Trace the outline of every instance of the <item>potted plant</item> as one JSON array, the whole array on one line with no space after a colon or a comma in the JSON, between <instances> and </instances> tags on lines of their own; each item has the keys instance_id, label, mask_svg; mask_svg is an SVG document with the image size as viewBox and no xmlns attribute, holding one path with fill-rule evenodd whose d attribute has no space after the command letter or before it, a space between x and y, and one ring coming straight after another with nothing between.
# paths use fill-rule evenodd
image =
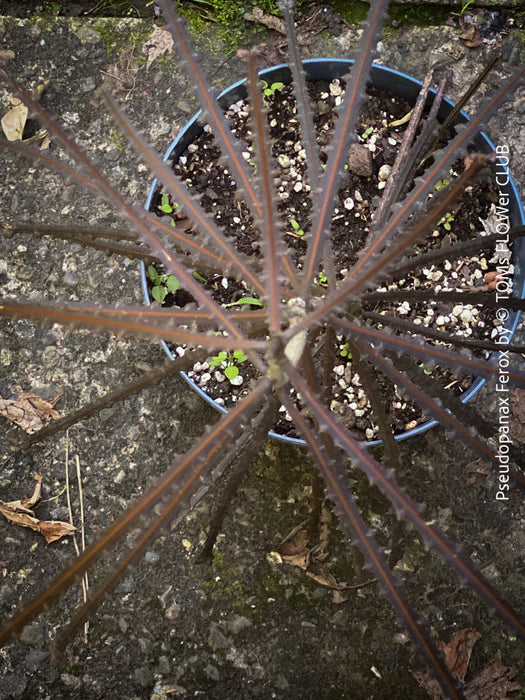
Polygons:
<instances>
[{"instance_id":1,"label":"potted plant","mask_svg":"<svg viewBox=\"0 0 525 700\"><path fill-rule=\"evenodd\" d=\"M370 80L373 87L391 93L413 105L421 92L422 82L380 64L372 64ZM328 85L333 80L336 86L349 74L354 61L345 59L325 59L308 59L302 63L307 81L313 83L321 81ZM181 157L186 160L189 148L202 133L203 127L201 112L197 112L181 130L165 152L164 159L174 167ZM505 179L510 225L517 226L525 222L523 209L512 177L507 172L502 158L491 169L493 179L503 170L506 174ZM265 94L270 97L292 82L292 71L286 63L259 71L259 76L265 88ZM195 372L182 371L181 375L200 396L220 412L226 412L225 401L217 396L210 382L207 386L200 382ZM520 261L524 255L525 238L519 238L513 244L513 263L515 271L513 278L513 294L519 298L523 298L525 283L525 271ZM219 104L226 111L233 105L242 103L249 96L245 78L225 89L218 97ZM166 194L161 195L156 178L151 186L145 207L148 212L157 210L171 216L174 211ZM468 122L468 115L462 110L456 110L454 104L445 97L440 103L437 118L441 124L452 116L451 128ZM417 425L410 427L415 421L405 421L409 428L396 433L395 439L400 440L419 434L436 425L439 421L422 419ZM151 303L152 293L155 289L152 274L157 275L154 268L141 262L141 276L144 296L147 304ZM475 396L486 380L479 377L463 384L471 384L460 393L461 401L465 403ZM207 378L211 367L230 364L238 377L237 361L229 362L225 356L219 361L216 355L204 364L197 363ZM484 133L480 133L473 139L473 148L482 153L495 153L495 147ZM305 444L303 440L286 431L286 426L268 432L271 437L295 444ZM518 322L520 312L511 310L505 320L504 325L512 334ZM448 212L437 224L443 226L441 233L446 235L453 227L454 216ZM170 359L177 357L174 347L162 340L162 346ZM379 443L368 427L367 441L370 445ZM364 130L360 141L364 141L374 132L372 127ZM427 100L429 106L436 97L436 90L431 88ZM299 229L299 223L288 214L292 228ZM250 301L254 299L245 294L240 301ZM340 347L340 354L347 356L343 343ZM477 227L483 231L481 221ZM167 292L167 287L163 294L162 302ZM305 234L300 228L300 237Z\"/></svg>"},{"instance_id":2,"label":"potted plant","mask_svg":"<svg viewBox=\"0 0 525 700\"><path fill-rule=\"evenodd\" d=\"M297 109L313 203L308 232L296 219L295 233L309 239L298 274L284 246L265 123L264 92L260 88L255 54L248 55L248 78L255 148L244 158L202 76L181 23L170 4L160 0L168 25L184 58L228 164L228 172L251 211L260 234L260 263L237 251L197 199L145 143L110 94L106 96L107 105L126 136L160 179L172 199L160 206L180 207L199 227L200 237L163 223L153 215L140 211L122 196L27 92L2 70L2 76L78 164L78 174L47 155L33 153L24 143L7 144L16 151L30 154L90 186L128 222L134 247L127 252L165 266L156 287L173 275L198 305L189 309L151 309L62 303L58 305L2 300L0 314L128 333L195 348L153 375L154 381L211 351L241 360L238 350L246 354L260 375L250 392L208 429L182 457L176 457L167 471L29 605L21 607L0 629L0 643L8 642L150 512L151 524L116 564L111 574L74 618L62 641L66 642L128 568L171 520L189 512L205 490L234 463L233 476L251 464L283 404L307 445L344 527L362 555L447 697L461 698L462 692L425 627L411 609L401 583L358 506L354 488L368 480L382 491L399 517L405 518L424 540L513 632L525 637L525 623L474 564L421 509L398 482L399 454L374 377L379 371L417 399L423 409L445 424L489 463L498 476L504 498L511 482L524 487L525 477L509 455L504 474L488 441L490 426L456 400L431 376L435 364L493 380L501 377L501 367L472 353L497 349L498 344L461 338L389 315L376 316L372 306L380 293L389 302L441 299L436 291L380 289L394 275L409 272L424 259L429 264L453 259L497 242L499 232L471 241L453 242L437 249L416 249L435 225L450 223L451 205L483 169L497 162L493 153L468 154L468 147L484 124L523 80L524 69L509 78L444 149L433 150L434 127L414 141L420 121L416 110L408 136L402 140L403 156L392 165L390 204L373 221L357 260L344 274L335 268L330 236L330 226L365 89L388 3L383 0L372 1L368 22L341 105L335 131L324 163L315 138L289 1L280 3L287 26ZM344 424L332 406L325 375L333 370L334 337L340 336L365 387L384 442L384 463L380 463ZM248 312L219 305L196 278L206 269L222 271L254 291L265 306ZM523 309L523 301L508 294L497 300L486 291L449 292L454 300L509 312ZM512 369L504 373L508 384L525 385L525 375ZM523 235L523 227L506 224L509 243ZM113 402L137 388L135 384L111 395ZM460 173L451 175L457 161L464 161ZM423 173L414 178L409 159ZM325 280L329 290L318 292ZM254 156L252 169L244 165Z\"/></svg>"}]
</instances>

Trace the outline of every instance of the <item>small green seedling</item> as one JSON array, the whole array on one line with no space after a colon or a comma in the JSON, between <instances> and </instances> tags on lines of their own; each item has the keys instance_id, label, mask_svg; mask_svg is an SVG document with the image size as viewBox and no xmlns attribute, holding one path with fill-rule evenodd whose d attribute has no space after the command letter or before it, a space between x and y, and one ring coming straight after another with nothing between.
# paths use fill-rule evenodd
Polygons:
<instances>
[{"instance_id":1,"label":"small green seedling","mask_svg":"<svg viewBox=\"0 0 525 700\"><path fill-rule=\"evenodd\" d=\"M280 82L275 82L270 85L264 80L262 82L264 95L268 97L274 94L278 90L284 87L284 83Z\"/></svg>"},{"instance_id":2,"label":"small green seedling","mask_svg":"<svg viewBox=\"0 0 525 700\"><path fill-rule=\"evenodd\" d=\"M169 292L174 293L179 289L180 285L179 281L175 276L167 274L159 274L153 265L149 265L147 268L146 273L152 284L152 288L151 292L153 299L161 303L163 303L166 297Z\"/></svg>"},{"instance_id":3,"label":"small green seedling","mask_svg":"<svg viewBox=\"0 0 525 700\"><path fill-rule=\"evenodd\" d=\"M340 352L340 356L349 360L352 359L352 354L349 350L349 343L344 343L341 347Z\"/></svg>"},{"instance_id":4,"label":"small green seedling","mask_svg":"<svg viewBox=\"0 0 525 700\"><path fill-rule=\"evenodd\" d=\"M467 9L473 2L473 0L467 0L463 5L459 13L457 12L451 12L451 15L460 17L464 17L463 16Z\"/></svg>"},{"instance_id":5,"label":"small green seedling","mask_svg":"<svg viewBox=\"0 0 525 700\"><path fill-rule=\"evenodd\" d=\"M454 220L454 216L449 212L447 212L437 223L438 226L443 226L443 227L446 231L450 231L451 229L451 224Z\"/></svg>"},{"instance_id":6,"label":"small green seedling","mask_svg":"<svg viewBox=\"0 0 525 700\"><path fill-rule=\"evenodd\" d=\"M254 297L242 297L236 301L227 304L223 304L223 308L228 308L236 306L247 305L251 305L261 307L265 306L261 300Z\"/></svg>"},{"instance_id":7,"label":"small green seedling","mask_svg":"<svg viewBox=\"0 0 525 700\"><path fill-rule=\"evenodd\" d=\"M361 137L364 141L365 140L373 133L373 127L369 126L361 135Z\"/></svg>"},{"instance_id":8,"label":"small green seedling","mask_svg":"<svg viewBox=\"0 0 525 700\"><path fill-rule=\"evenodd\" d=\"M193 274L194 278L203 283L207 283L209 281L201 275L196 271L194 271Z\"/></svg>"},{"instance_id":9,"label":"small green seedling","mask_svg":"<svg viewBox=\"0 0 525 700\"><path fill-rule=\"evenodd\" d=\"M246 361L248 358L242 350L236 350L232 353L228 353L224 351L220 352L209 361L209 366L218 367L222 369L226 377L231 381L239 375L239 370L238 365Z\"/></svg>"},{"instance_id":10,"label":"small green seedling","mask_svg":"<svg viewBox=\"0 0 525 700\"><path fill-rule=\"evenodd\" d=\"M326 273L322 270L318 275L316 279L317 284L323 287L327 287L328 285L328 279Z\"/></svg>"},{"instance_id":11,"label":"small green seedling","mask_svg":"<svg viewBox=\"0 0 525 700\"><path fill-rule=\"evenodd\" d=\"M163 213L168 214L176 213L180 206L176 202L171 205L168 194L163 194L161 198L161 204L160 208ZM175 226L175 222L172 216L170 219L172 226Z\"/></svg>"},{"instance_id":12,"label":"small green seedling","mask_svg":"<svg viewBox=\"0 0 525 700\"><path fill-rule=\"evenodd\" d=\"M299 223L295 219L291 219L290 222L291 225L294 230L293 232L289 232L289 234L294 236L297 237L302 237L304 234L304 230L301 228Z\"/></svg>"},{"instance_id":13,"label":"small green seedling","mask_svg":"<svg viewBox=\"0 0 525 700\"><path fill-rule=\"evenodd\" d=\"M436 182L435 186L435 190L439 192L446 188L450 183L450 180L446 179L441 179Z\"/></svg>"}]
</instances>

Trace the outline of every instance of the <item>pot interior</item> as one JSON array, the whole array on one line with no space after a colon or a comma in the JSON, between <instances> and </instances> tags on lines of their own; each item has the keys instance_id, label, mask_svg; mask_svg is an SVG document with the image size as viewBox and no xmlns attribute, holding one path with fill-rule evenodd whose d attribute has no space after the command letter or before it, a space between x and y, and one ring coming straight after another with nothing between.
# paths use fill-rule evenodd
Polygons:
<instances>
[{"instance_id":1,"label":"pot interior","mask_svg":"<svg viewBox=\"0 0 525 700\"><path fill-rule=\"evenodd\" d=\"M391 91L410 102L415 102L421 87L421 82L399 71L377 64L373 64L369 81L374 87ZM313 81L323 80L328 81L345 77L353 64L353 60L345 59L326 58L305 60L303 66L308 80ZM502 155L492 169L494 176L504 174L504 184L500 189L501 196L508 197L508 211L510 227L525 224L525 214L516 188ZM199 110L179 133L165 153L164 160L177 160L202 130L205 123L199 121L201 114ZM514 267L513 290L514 296L523 299L525 295L525 237L521 237L513 243L513 261ZM224 90L218 97L220 105L226 110L232 104L247 97L246 79L242 79ZM286 85L292 82L291 71L286 63L260 71L260 77L270 83L281 82ZM184 371L181 375L202 398L221 412L227 411L193 381ZM428 420L415 428L396 435L395 439L402 440L422 433L439 423L435 420ZM496 148L484 133L479 133L473 143L477 151L485 153L495 152ZM485 382L483 378L476 378L468 389L459 397L464 404L478 392ZM438 113L438 121L444 121L454 108L454 103L444 97ZM144 296L147 304L151 304L145 266L141 262L141 277ZM504 325L514 333L519 320L520 312L510 312ZM289 443L305 445L303 440L270 431L269 436ZM154 179L144 208L149 211L157 188L157 180ZM455 124L468 122L468 115L462 110L456 118ZM162 345L170 360L175 357L166 343L162 340ZM428 104L434 99L435 90L430 90ZM367 445L379 445L381 440L372 440Z\"/></svg>"}]
</instances>

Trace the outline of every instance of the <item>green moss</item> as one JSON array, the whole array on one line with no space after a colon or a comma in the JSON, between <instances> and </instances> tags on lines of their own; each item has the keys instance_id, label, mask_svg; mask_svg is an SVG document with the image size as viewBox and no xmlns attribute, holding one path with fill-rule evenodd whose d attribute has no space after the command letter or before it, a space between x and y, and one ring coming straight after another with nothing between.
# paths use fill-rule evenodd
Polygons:
<instances>
[{"instance_id":1,"label":"green moss","mask_svg":"<svg viewBox=\"0 0 525 700\"><path fill-rule=\"evenodd\" d=\"M256 23L244 20L244 14L251 12L254 7L258 7L266 14L278 15L277 0L191 0L178 0L177 7L179 12L187 21L187 25L190 31L200 37L208 35L213 37L209 49L216 52L218 43L221 47L222 53L229 55L233 53L241 46L246 46L261 40L266 36L266 29ZM299 0L298 7L307 0ZM215 29L210 34L211 27Z\"/></svg>"},{"instance_id":2,"label":"green moss","mask_svg":"<svg viewBox=\"0 0 525 700\"><path fill-rule=\"evenodd\" d=\"M180 0L177 4L181 14L188 17L193 16L199 17L205 21L217 22L226 26L234 25L240 22L246 12L251 12L254 7L259 7L265 14L277 14L277 7L276 0L200 0L189 2L186 0Z\"/></svg>"},{"instance_id":3,"label":"green moss","mask_svg":"<svg viewBox=\"0 0 525 700\"><path fill-rule=\"evenodd\" d=\"M332 0L329 4L344 20L353 25L358 24L366 19L369 8L369 4L360 0Z\"/></svg>"},{"instance_id":4,"label":"green moss","mask_svg":"<svg viewBox=\"0 0 525 700\"><path fill-rule=\"evenodd\" d=\"M141 3L136 4L131 0L101 0L96 9L97 16L113 15L135 17L140 17L142 8L140 7Z\"/></svg>"},{"instance_id":5,"label":"green moss","mask_svg":"<svg viewBox=\"0 0 525 700\"><path fill-rule=\"evenodd\" d=\"M120 153L125 149L125 140L120 131L116 128L112 128L110 132L110 140L115 146Z\"/></svg>"},{"instance_id":6,"label":"green moss","mask_svg":"<svg viewBox=\"0 0 525 700\"><path fill-rule=\"evenodd\" d=\"M225 596L235 601L241 598L244 591L243 585L239 579L242 572L242 567L237 564L230 563L227 558L224 552L215 546L212 553L213 563L213 577L204 581L200 579L200 574L197 570L194 573L200 584L203 589L215 592L220 592Z\"/></svg>"},{"instance_id":7,"label":"green moss","mask_svg":"<svg viewBox=\"0 0 525 700\"><path fill-rule=\"evenodd\" d=\"M440 4L424 5L395 5L391 4L389 8L389 24L395 21L396 27L433 26L444 24L451 14L455 7Z\"/></svg>"},{"instance_id":8,"label":"green moss","mask_svg":"<svg viewBox=\"0 0 525 700\"><path fill-rule=\"evenodd\" d=\"M112 55L118 53L135 49L137 46L141 46L151 34L151 26L145 22L133 22L119 18L102 18L96 20L93 24L93 28L99 35L107 51L108 55Z\"/></svg>"},{"instance_id":9,"label":"green moss","mask_svg":"<svg viewBox=\"0 0 525 700\"><path fill-rule=\"evenodd\" d=\"M173 56L164 54L159 56L156 60L156 64L159 69L170 74L175 70L175 61Z\"/></svg>"},{"instance_id":10,"label":"green moss","mask_svg":"<svg viewBox=\"0 0 525 700\"><path fill-rule=\"evenodd\" d=\"M389 21L386 28L393 22L399 27L410 26L434 26L444 23L453 9L449 6L437 5L395 5L391 4L389 10ZM355 25L360 23L365 20L369 9L369 4L360 0L332 0L328 4L350 24Z\"/></svg>"}]
</instances>

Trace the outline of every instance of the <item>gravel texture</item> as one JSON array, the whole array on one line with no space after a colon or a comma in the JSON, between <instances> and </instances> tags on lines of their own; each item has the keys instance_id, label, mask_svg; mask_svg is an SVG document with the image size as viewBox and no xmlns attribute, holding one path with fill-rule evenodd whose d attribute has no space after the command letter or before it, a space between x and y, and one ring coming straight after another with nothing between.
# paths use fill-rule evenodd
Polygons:
<instances>
[{"instance_id":1,"label":"gravel texture","mask_svg":"<svg viewBox=\"0 0 525 700\"><path fill-rule=\"evenodd\" d=\"M25 630L19 642L0 651L0 698L207 698L425 698L409 671L424 667L375 585L350 594L348 602L336 606L326 591L296 568L275 565L267 556L291 530L309 515L310 467L303 451L270 442L241 489L224 524L212 568L196 564L195 553L204 537L214 494L208 495L188 519L153 543L140 565L128 575L91 621L86 644L80 635L57 665L52 665L47 646L82 595L77 587ZM109 55L92 20L70 19L49 23L0 17L1 48L15 53L8 68L24 85L48 84L42 105L74 128L82 145L131 198L144 201L150 178L120 141L94 94L103 77L116 66L128 112L161 152L194 110L194 100L176 58L134 66L151 23L119 19L118 36L144 36L133 50L121 48ZM7 501L31 495L34 470L44 477L43 501L37 512L41 519L66 519L65 470L67 462L73 476L77 455L82 473L86 536L89 542L214 418L213 412L176 377L78 426L22 454L10 452L7 439L15 433L2 419L0 435L0 499ZM523 552L525 548L525 510L518 492L512 490L507 503L495 501L495 478L465 472L474 455L439 428L402 446L402 483L453 538L464 543L465 550L523 613ZM48 397L63 392L58 408L64 413L162 361L162 352L157 344L27 323L0 321L0 395L6 399L23 389ZM2 294L33 299L54 298L132 302L141 300L137 263L19 234L0 240L0 279ZM501 650L504 665L515 667L518 680L525 684L524 649L434 555L427 552L407 527L399 570L413 604L426 616L434 636L448 640L455 629L474 626L482 633L472 657L470 678ZM525 58L522 46L513 32L475 50L463 48L451 27L405 29L387 36L380 46L380 61L422 78L428 60L447 60L454 77L446 93L454 100L499 41L505 59L488 82L488 93ZM3 154L1 219L110 224L115 220L110 211L72 184L34 164ZM0 526L0 605L4 615L22 599L29 598L75 554L70 538L48 546L38 534L2 522ZM520 93L491 120L490 131L496 141L510 146L512 171L522 192L525 179L524 93ZM223 87L242 75L244 66L233 57L224 58L211 30L197 39L211 81ZM341 534L333 522L328 566L339 580L355 583L352 564ZM395 521L384 500L371 489L359 501L376 524L385 547ZM360 33L350 27L338 39L322 34L310 48L311 55L347 56ZM495 389L488 387L476 401L485 414L497 418ZM71 493L75 523L79 522L80 500L73 478ZM92 588L105 570L98 566L90 576ZM1 109L7 109L7 92L0 86Z\"/></svg>"}]
</instances>

